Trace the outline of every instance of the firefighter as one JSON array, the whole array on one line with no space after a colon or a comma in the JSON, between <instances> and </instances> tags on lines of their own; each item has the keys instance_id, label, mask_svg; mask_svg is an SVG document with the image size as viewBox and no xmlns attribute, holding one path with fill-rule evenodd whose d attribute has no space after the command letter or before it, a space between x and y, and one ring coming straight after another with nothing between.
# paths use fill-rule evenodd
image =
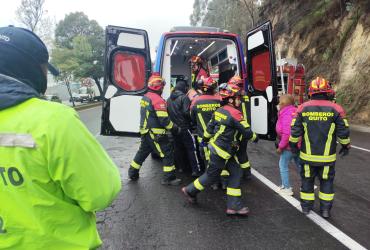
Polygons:
<instances>
[{"instance_id":1,"label":"firefighter","mask_svg":"<svg viewBox=\"0 0 370 250\"><path fill-rule=\"evenodd\" d=\"M175 146L175 155L177 160L181 161L183 153L183 149L187 158L190 164L193 176L200 176L201 172L200 162L197 155L196 146L196 142L194 137L191 132L191 128L192 126L190 116L190 101L186 94L188 87L188 83L184 80L178 80L174 89L167 101L168 105L168 110L169 116L172 122L176 125L181 128L181 131L178 135L174 136Z\"/></svg>"},{"instance_id":2,"label":"firefighter","mask_svg":"<svg viewBox=\"0 0 370 250\"><path fill-rule=\"evenodd\" d=\"M300 195L302 212L307 215L313 207L315 197L314 194L314 182L316 175L320 181L320 189L319 193L320 205L320 212L323 218L329 218L334 196L334 190L333 185L335 172L336 152L337 139L342 147L339 153L343 156L347 155L350 148L349 127L348 122L345 116L345 112L341 106L329 100L332 89L326 80L320 77L318 77L309 84L309 95L311 100L299 106L295 115L292 121L291 134L289 141L293 152L298 152L297 145L300 137L302 137L302 145L299 153L300 161L303 166L301 172L302 182Z\"/></svg>"},{"instance_id":3,"label":"firefighter","mask_svg":"<svg viewBox=\"0 0 370 250\"><path fill-rule=\"evenodd\" d=\"M141 110L140 128L141 142L139 149L131 163L128 172L129 178L135 182L139 177L139 171L143 163L150 153L154 151L156 153L163 159L163 168L164 176L160 183L164 185L179 185L181 181L180 179L176 178L174 161L173 146L169 139L167 132L170 131L174 134L178 134L180 129L172 123L168 115L166 101L161 96L165 83L164 79L157 73L153 73L148 82L148 92L143 97L140 102Z\"/></svg>"},{"instance_id":4,"label":"firefighter","mask_svg":"<svg viewBox=\"0 0 370 250\"><path fill-rule=\"evenodd\" d=\"M244 81L239 76L235 76L230 79L228 83L231 84L235 84L239 86L242 90L241 103L239 110L242 112L243 116L248 123L250 122L250 101L244 90ZM237 155L239 162L240 165L243 170L243 176L246 180L251 178L251 168L248 156L247 151L248 140L244 139L243 139L240 144L240 148Z\"/></svg>"},{"instance_id":5,"label":"firefighter","mask_svg":"<svg viewBox=\"0 0 370 250\"><path fill-rule=\"evenodd\" d=\"M221 99L213 94L217 86L217 82L211 77L208 77L198 81L198 85L203 94L199 96L193 100L190 107L192 120L195 125L196 123L196 131L200 154L204 168L206 168L207 164L209 160L209 152L208 148L204 145L200 143L203 137L207 127L208 122L211 120L212 115L221 105Z\"/></svg>"},{"instance_id":6,"label":"firefighter","mask_svg":"<svg viewBox=\"0 0 370 250\"><path fill-rule=\"evenodd\" d=\"M192 86L196 91L196 87L197 81L201 80L201 79L209 77L209 73L207 69L204 68L203 64L203 60L198 56L192 56L189 62L191 67L192 76L191 80Z\"/></svg>"},{"instance_id":7,"label":"firefighter","mask_svg":"<svg viewBox=\"0 0 370 250\"><path fill-rule=\"evenodd\" d=\"M48 62L49 56L46 46L32 31L15 27L2 27L0 31L0 204L0 249L97 249L102 243L97 230L95 212L108 207L118 194L121 188L121 182L118 169L98 142L80 120L75 110L58 103L46 101L41 98L47 87L47 69L54 74L59 73Z\"/></svg>"},{"instance_id":8,"label":"firefighter","mask_svg":"<svg viewBox=\"0 0 370 250\"><path fill-rule=\"evenodd\" d=\"M241 102L240 98L241 94L241 90L237 85L231 84L224 84L220 89L219 93L222 99L222 107L217 110L212 116L211 120L208 124L204 136L205 143L209 140L210 158L209 166L203 175L187 186L182 188L182 192L190 203L196 203L197 194L203 190L207 186L218 181L221 171L226 167L230 173L227 190L227 206L226 215L248 215L249 209L242 205L240 184L242 171L237 161L236 154L240 145L241 137L245 138L249 140L257 141L258 137L251 130L248 123L243 117L242 113L238 109Z\"/></svg>"}]
</instances>

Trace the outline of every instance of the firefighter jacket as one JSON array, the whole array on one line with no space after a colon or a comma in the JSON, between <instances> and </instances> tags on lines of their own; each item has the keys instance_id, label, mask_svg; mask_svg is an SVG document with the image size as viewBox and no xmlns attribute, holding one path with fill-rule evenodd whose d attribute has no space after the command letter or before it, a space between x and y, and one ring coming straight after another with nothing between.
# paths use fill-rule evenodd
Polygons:
<instances>
[{"instance_id":1,"label":"firefighter jacket","mask_svg":"<svg viewBox=\"0 0 370 250\"><path fill-rule=\"evenodd\" d=\"M299 157L303 163L315 166L320 166L333 165L336 160L336 147L337 141L343 145L350 144L349 131L349 126L343 108L339 105L328 100L311 100L299 106L291 124L291 134L289 141L291 146L295 147L301 136L302 138L302 144Z\"/></svg>"},{"instance_id":2,"label":"firefighter jacket","mask_svg":"<svg viewBox=\"0 0 370 250\"><path fill-rule=\"evenodd\" d=\"M210 121L214 112L220 107L221 107L221 101L220 97L217 96L204 94L195 98L192 102L190 107L192 120L195 125L196 123L196 132L199 138L202 138L207 127L208 122Z\"/></svg>"},{"instance_id":3,"label":"firefighter jacket","mask_svg":"<svg viewBox=\"0 0 370 250\"><path fill-rule=\"evenodd\" d=\"M254 140L258 137L252 132L248 123L244 118L241 112L237 109L230 105L225 105L217 110L213 115L211 120L208 124L207 129L204 135L205 138L210 138L210 149L221 157L226 160L230 158L238 151L240 143L243 137L249 140Z\"/></svg>"},{"instance_id":4,"label":"firefighter jacket","mask_svg":"<svg viewBox=\"0 0 370 250\"><path fill-rule=\"evenodd\" d=\"M165 134L166 130L170 130L173 128L173 124L168 115L166 101L158 94L154 92L148 91L143 97L140 102L141 109L140 130L140 134L145 134L149 132L149 131L155 134Z\"/></svg>"},{"instance_id":5,"label":"firefighter jacket","mask_svg":"<svg viewBox=\"0 0 370 250\"><path fill-rule=\"evenodd\" d=\"M168 113L170 118L176 125L182 129L186 130L191 128L190 109L190 101L186 94L178 90L174 90L171 94L167 101L168 107Z\"/></svg>"},{"instance_id":6,"label":"firefighter jacket","mask_svg":"<svg viewBox=\"0 0 370 250\"><path fill-rule=\"evenodd\" d=\"M240 112L241 111L244 118L249 124L250 122L250 100L248 96L249 95L243 95L241 98L241 104L239 108Z\"/></svg>"},{"instance_id":7,"label":"firefighter jacket","mask_svg":"<svg viewBox=\"0 0 370 250\"><path fill-rule=\"evenodd\" d=\"M14 80L10 85L8 95L4 96L4 83L0 83L0 94L9 102L0 102L0 249L94 249L99 247L101 243L96 226L95 212L103 209L110 205L121 189L121 183L118 169L95 138L80 121L76 112L72 109L60 104L34 98L22 97L19 91L16 97L14 90L17 84ZM15 105L9 103L17 103L16 99L24 101Z\"/></svg>"}]
</instances>

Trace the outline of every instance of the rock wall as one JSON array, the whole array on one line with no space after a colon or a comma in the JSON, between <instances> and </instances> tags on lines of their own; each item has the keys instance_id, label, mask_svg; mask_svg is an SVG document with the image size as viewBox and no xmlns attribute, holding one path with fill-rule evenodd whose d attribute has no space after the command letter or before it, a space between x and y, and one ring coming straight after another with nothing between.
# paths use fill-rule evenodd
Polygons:
<instances>
[{"instance_id":1,"label":"rock wall","mask_svg":"<svg viewBox=\"0 0 370 250\"><path fill-rule=\"evenodd\" d=\"M261 21L268 19L272 21L274 33L276 52L280 51L283 57L297 58L306 68L308 80L320 75L336 83L337 101L345 107L349 116L354 123L370 125L370 0L357 1L331 0L314 0L310 1L298 0L266 0L264 5L261 9L260 16Z\"/></svg>"}]
</instances>

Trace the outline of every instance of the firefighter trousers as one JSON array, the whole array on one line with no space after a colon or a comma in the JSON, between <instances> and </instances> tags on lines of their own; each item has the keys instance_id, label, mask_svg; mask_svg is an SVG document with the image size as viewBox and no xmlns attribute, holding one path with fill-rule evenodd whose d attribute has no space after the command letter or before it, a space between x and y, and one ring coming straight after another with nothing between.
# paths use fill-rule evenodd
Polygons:
<instances>
[{"instance_id":1,"label":"firefighter trousers","mask_svg":"<svg viewBox=\"0 0 370 250\"><path fill-rule=\"evenodd\" d=\"M159 155L162 159L163 165L164 179L171 180L176 178L175 171L174 158L173 145L166 134L157 135L151 132L141 135L141 143L139 149L130 165L130 167L135 169L139 171L143 163L149 155L153 151Z\"/></svg>"},{"instance_id":2,"label":"firefighter trousers","mask_svg":"<svg viewBox=\"0 0 370 250\"><path fill-rule=\"evenodd\" d=\"M243 139L240 144L237 153L236 152L237 161L239 164L243 172L243 176L246 178L250 176L251 176L251 169L249 160L248 156L247 151L248 140L244 139ZM223 170L221 173L221 182L227 184L229 176L229 172L227 170Z\"/></svg>"},{"instance_id":3,"label":"firefighter trousers","mask_svg":"<svg viewBox=\"0 0 370 250\"><path fill-rule=\"evenodd\" d=\"M210 157L210 151L208 147L207 146L201 145L202 139L201 137L197 137L198 141L199 149L199 153L205 170L207 168L209 163Z\"/></svg>"},{"instance_id":4,"label":"firefighter trousers","mask_svg":"<svg viewBox=\"0 0 370 250\"><path fill-rule=\"evenodd\" d=\"M312 209L315 200L314 185L316 175L320 181L319 200L320 198L320 210L329 210L331 209L334 197L334 189L333 185L335 173L335 166L311 166L307 164L304 164L301 169L301 178L302 182L300 195L302 208Z\"/></svg>"},{"instance_id":5,"label":"firefighter trousers","mask_svg":"<svg viewBox=\"0 0 370 250\"><path fill-rule=\"evenodd\" d=\"M242 174L242 170L237 162L235 157L233 157L228 160L224 159L215 153L211 152L210 157L209 165L204 174L198 178L193 182L186 187L186 190L190 195L195 196L200 192L204 190L204 188L218 182L221 171L225 168L230 172L227 190L227 208L237 210L242 208L241 197L241 190L240 185Z\"/></svg>"},{"instance_id":6,"label":"firefighter trousers","mask_svg":"<svg viewBox=\"0 0 370 250\"><path fill-rule=\"evenodd\" d=\"M182 161L181 160L183 159L184 151L191 168L192 172L198 173L201 172L201 168L196 149L196 142L194 137L188 129L183 129L180 134L174 136L175 144L175 150L176 160ZM181 164L180 161L179 164Z\"/></svg>"}]
</instances>

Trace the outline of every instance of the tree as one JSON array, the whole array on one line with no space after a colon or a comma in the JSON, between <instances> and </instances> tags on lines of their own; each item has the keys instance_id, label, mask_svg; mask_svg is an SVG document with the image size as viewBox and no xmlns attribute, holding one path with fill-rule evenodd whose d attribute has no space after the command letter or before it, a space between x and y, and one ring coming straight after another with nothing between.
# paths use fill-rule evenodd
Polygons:
<instances>
[{"instance_id":1,"label":"tree","mask_svg":"<svg viewBox=\"0 0 370 250\"><path fill-rule=\"evenodd\" d=\"M35 33L36 29L41 21L45 12L44 10L44 6L45 0L22 0L20 5L16 11L17 19L29 29Z\"/></svg>"},{"instance_id":2,"label":"tree","mask_svg":"<svg viewBox=\"0 0 370 250\"><path fill-rule=\"evenodd\" d=\"M76 68L68 69L73 72L72 76L77 79L88 77L90 77L94 79L99 89L100 94L102 94L102 88L99 79L104 75L103 66L105 44L104 37L104 31L95 20L89 20L88 16L81 12L67 14L58 24L55 31L55 43L57 48L70 50L74 59L78 64Z\"/></svg>"}]
</instances>

